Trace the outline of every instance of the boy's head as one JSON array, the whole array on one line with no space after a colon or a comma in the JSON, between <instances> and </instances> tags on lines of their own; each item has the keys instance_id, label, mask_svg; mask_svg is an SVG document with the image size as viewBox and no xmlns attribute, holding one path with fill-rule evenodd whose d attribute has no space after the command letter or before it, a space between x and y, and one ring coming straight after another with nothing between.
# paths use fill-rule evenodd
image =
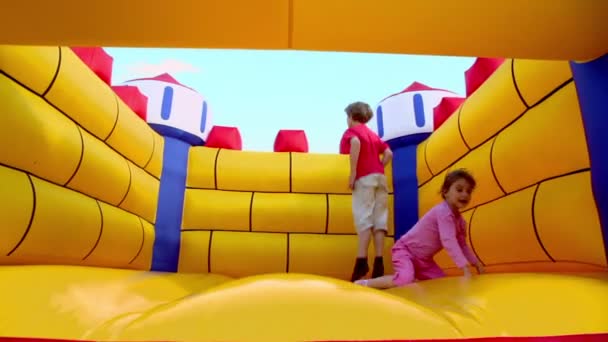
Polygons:
<instances>
[{"instance_id":1,"label":"boy's head","mask_svg":"<svg viewBox=\"0 0 608 342\"><path fill-rule=\"evenodd\" d=\"M457 169L448 173L445 178L441 190L441 195L448 203L452 208L461 209L465 207L470 203L471 195L476 186L476 181L470 173L464 169Z\"/></svg>"},{"instance_id":2,"label":"boy's head","mask_svg":"<svg viewBox=\"0 0 608 342\"><path fill-rule=\"evenodd\" d=\"M373 112L371 108L367 103L358 101L350 104L344 109L347 115L347 121L348 127L351 127L357 123L365 124L371 120L373 116Z\"/></svg>"}]
</instances>

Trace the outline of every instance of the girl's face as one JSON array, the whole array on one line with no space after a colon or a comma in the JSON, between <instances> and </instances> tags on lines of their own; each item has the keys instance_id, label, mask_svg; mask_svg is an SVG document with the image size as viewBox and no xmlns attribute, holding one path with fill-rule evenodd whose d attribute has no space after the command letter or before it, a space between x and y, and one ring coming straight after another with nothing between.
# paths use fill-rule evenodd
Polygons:
<instances>
[{"instance_id":1,"label":"girl's face","mask_svg":"<svg viewBox=\"0 0 608 342\"><path fill-rule=\"evenodd\" d=\"M447 202L452 208L457 209L462 209L466 207L469 203L471 198L472 188L470 184L464 179L460 178L453 183L448 190L444 195Z\"/></svg>"}]
</instances>

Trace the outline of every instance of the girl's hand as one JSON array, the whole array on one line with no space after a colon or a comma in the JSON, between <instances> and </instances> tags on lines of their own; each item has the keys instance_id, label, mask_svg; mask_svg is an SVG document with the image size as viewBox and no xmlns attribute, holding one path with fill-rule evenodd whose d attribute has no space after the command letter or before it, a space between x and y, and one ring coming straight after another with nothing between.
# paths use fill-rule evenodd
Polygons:
<instances>
[{"instance_id":1,"label":"girl's hand","mask_svg":"<svg viewBox=\"0 0 608 342\"><path fill-rule=\"evenodd\" d=\"M481 263L477 263L476 266L476 268L478 272L478 274L482 274L486 272L485 271L484 267Z\"/></svg>"}]
</instances>

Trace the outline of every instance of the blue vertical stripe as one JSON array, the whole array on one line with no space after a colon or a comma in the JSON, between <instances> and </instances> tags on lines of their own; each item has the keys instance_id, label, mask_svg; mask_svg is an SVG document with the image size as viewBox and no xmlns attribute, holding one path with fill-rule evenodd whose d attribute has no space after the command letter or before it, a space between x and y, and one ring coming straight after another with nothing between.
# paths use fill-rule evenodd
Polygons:
<instances>
[{"instance_id":1,"label":"blue vertical stripe","mask_svg":"<svg viewBox=\"0 0 608 342\"><path fill-rule=\"evenodd\" d=\"M153 251L152 271L176 272L178 268L180 248L182 215L186 182L189 149L190 145L180 140L170 137L165 137L162 174L161 175L155 230L155 239Z\"/></svg>"},{"instance_id":2,"label":"blue vertical stripe","mask_svg":"<svg viewBox=\"0 0 608 342\"><path fill-rule=\"evenodd\" d=\"M168 120L170 117L172 107L173 93L173 88L169 86L164 87L163 95L161 109L161 118L164 120Z\"/></svg>"},{"instance_id":3,"label":"blue vertical stripe","mask_svg":"<svg viewBox=\"0 0 608 342\"><path fill-rule=\"evenodd\" d=\"M398 240L403 234L407 233L418 220L418 186L416 170L416 153L417 145L410 145L394 149L393 153L392 170L393 178L394 200L393 212L395 232L394 239Z\"/></svg>"},{"instance_id":4,"label":"blue vertical stripe","mask_svg":"<svg viewBox=\"0 0 608 342\"><path fill-rule=\"evenodd\" d=\"M415 94L413 97L414 113L416 125L421 128L425 126L425 115L423 98L421 94Z\"/></svg>"},{"instance_id":5,"label":"blue vertical stripe","mask_svg":"<svg viewBox=\"0 0 608 342\"><path fill-rule=\"evenodd\" d=\"M383 118L383 113L382 106L378 106L377 109L376 120L377 118L377 124L378 134L381 139L384 135Z\"/></svg>"},{"instance_id":6,"label":"blue vertical stripe","mask_svg":"<svg viewBox=\"0 0 608 342\"><path fill-rule=\"evenodd\" d=\"M207 102L205 101L203 101L203 105L202 110L200 128L200 132L203 133L205 132L207 119Z\"/></svg>"},{"instance_id":7,"label":"blue vertical stripe","mask_svg":"<svg viewBox=\"0 0 608 342\"><path fill-rule=\"evenodd\" d=\"M423 141L429 137L431 133L418 133L400 137L387 141L393 152L392 170L394 195L393 206L393 222L395 229L394 239L397 240L411 229L415 225L418 220L418 191L417 166L417 146Z\"/></svg>"},{"instance_id":8,"label":"blue vertical stripe","mask_svg":"<svg viewBox=\"0 0 608 342\"><path fill-rule=\"evenodd\" d=\"M578 95L580 108L584 125L590 161L592 188L600 220L606 257L608 260L608 152L608 141L606 137L608 130L608 115L606 98L608 94L608 54L593 61L585 63L570 63Z\"/></svg>"}]
</instances>

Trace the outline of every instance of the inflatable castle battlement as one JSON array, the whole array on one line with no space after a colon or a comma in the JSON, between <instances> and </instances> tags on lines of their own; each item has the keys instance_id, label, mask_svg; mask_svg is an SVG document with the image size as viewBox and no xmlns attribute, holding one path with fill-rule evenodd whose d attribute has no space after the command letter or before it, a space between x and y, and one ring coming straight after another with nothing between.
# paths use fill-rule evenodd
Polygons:
<instances>
[{"instance_id":1,"label":"inflatable castle battlement","mask_svg":"<svg viewBox=\"0 0 608 342\"><path fill-rule=\"evenodd\" d=\"M212 111L206 98L195 90L182 84L169 74L165 73L159 75L125 81L120 85L111 86L115 93L141 118L161 135L182 140L193 146L203 146L236 150L242 150L243 143L238 127L213 125ZM406 88L381 100L376 108L375 119L370 123L381 138L394 148L409 145L416 145L425 139L459 108L466 98L447 90L433 88L418 82L414 82ZM113 58L102 48L93 48L73 47L72 49L80 58L106 84L111 85ZM466 96L470 96L503 63L504 59L477 58L474 64L465 72ZM308 152L308 141L304 130L284 130L278 132L273 146L275 152Z\"/></svg>"},{"instance_id":2,"label":"inflatable castle battlement","mask_svg":"<svg viewBox=\"0 0 608 342\"><path fill-rule=\"evenodd\" d=\"M182 84L171 75L166 73L149 77L128 80L119 85L111 85L113 58L101 47L72 47L72 51L104 82L109 85L125 104L131 108L139 117L150 125L155 131L164 136L181 140L193 146L203 146L234 150L242 150L242 139L238 127L213 125L213 116L211 108L206 98L194 89ZM308 152L308 140L304 130L283 129L278 131L275 138L274 147L274 152Z\"/></svg>"}]
</instances>

